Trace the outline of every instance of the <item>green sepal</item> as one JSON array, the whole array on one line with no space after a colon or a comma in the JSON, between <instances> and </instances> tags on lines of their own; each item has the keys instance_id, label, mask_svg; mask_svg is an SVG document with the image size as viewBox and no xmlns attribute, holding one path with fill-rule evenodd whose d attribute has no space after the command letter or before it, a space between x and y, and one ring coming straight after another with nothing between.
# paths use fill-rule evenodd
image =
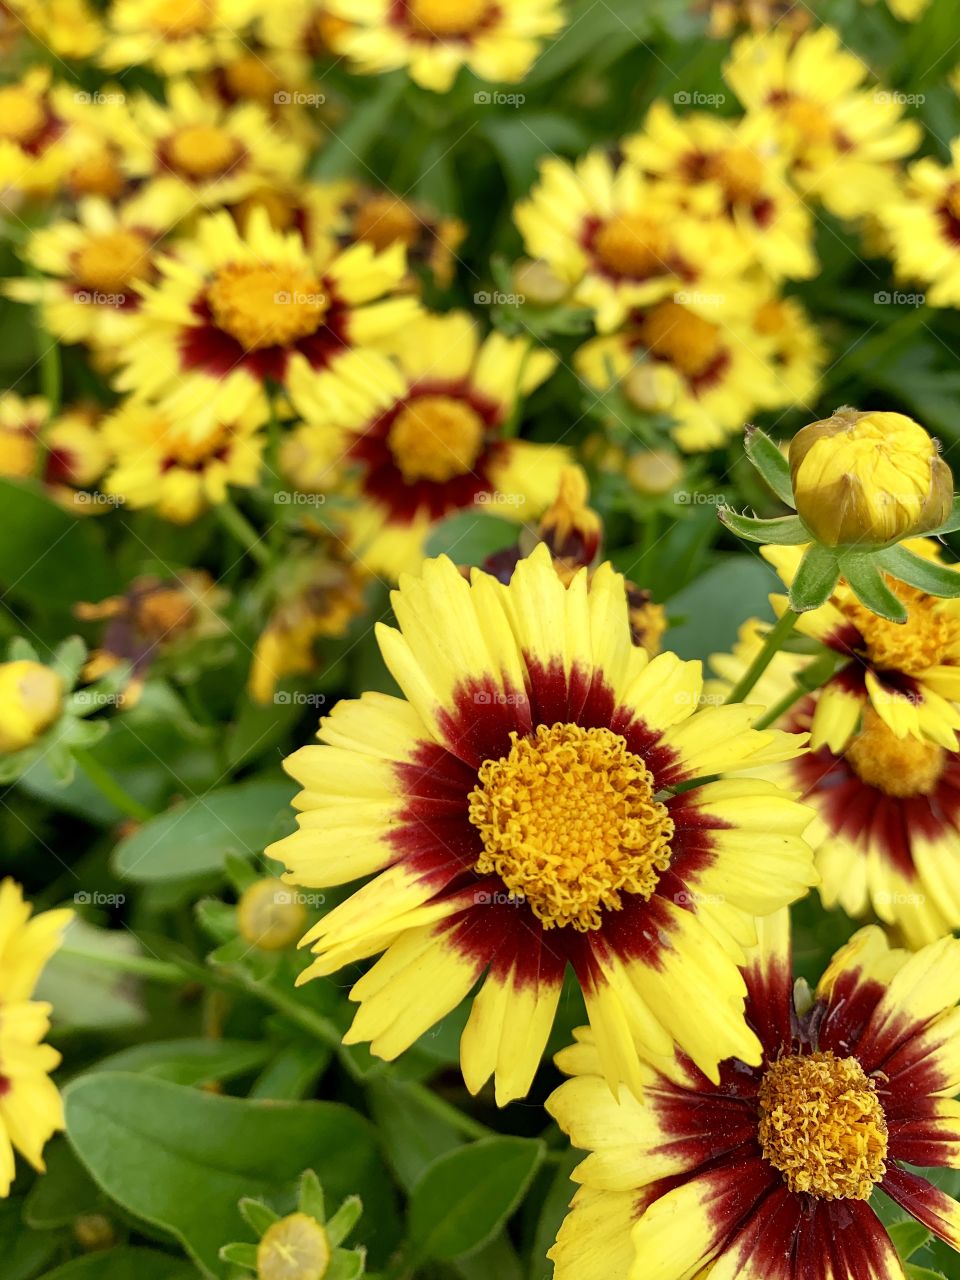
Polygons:
<instances>
[{"instance_id":1,"label":"green sepal","mask_svg":"<svg viewBox=\"0 0 960 1280\"><path fill-rule=\"evenodd\" d=\"M908 614L904 605L886 584L879 562L879 553L849 553L841 559L840 566L844 577L860 602L878 616L897 623L906 623Z\"/></svg>"},{"instance_id":2,"label":"green sepal","mask_svg":"<svg viewBox=\"0 0 960 1280\"><path fill-rule=\"evenodd\" d=\"M876 561L884 570L900 580L931 595L949 598L960 597L960 571L923 558L901 544L884 550L876 555Z\"/></svg>"},{"instance_id":3,"label":"green sepal","mask_svg":"<svg viewBox=\"0 0 960 1280\"><path fill-rule=\"evenodd\" d=\"M317 1222L322 1225L326 1222L326 1211L324 1193L321 1184L314 1170L306 1170L301 1177L298 1198L298 1210L310 1216ZM331 1240L332 1245L339 1242Z\"/></svg>"},{"instance_id":4,"label":"green sepal","mask_svg":"<svg viewBox=\"0 0 960 1280\"><path fill-rule=\"evenodd\" d=\"M794 515L770 519L762 519L739 515L730 508L722 507L717 512L722 523L738 536L750 541L764 544L787 545L800 545L811 541L811 535L804 527L798 516Z\"/></svg>"},{"instance_id":5,"label":"green sepal","mask_svg":"<svg viewBox=\"0 0 960 1280\"><path fill-rule=\"evenodd\" d=\"M219 1255L222 1260L234 1265L255 1270L257 1269L257 1246L247 1243L231 1243L222 1247L219 1251Z\"/></svg>"},{"instance_id":6,"label":"green sepal","mask_svg":"<svg viewBox=\"0 0 960 1280\"><path fill-rule=\"evenodd\" d=\"M323 1280L356 1280L364 1274L365 1256L364 1251L349 1251L337 1250L332 1256Z\"/></svg>"},{"instance_id":7,"label":"green sepal","mask_svg":"<svg viewBox=\"0 0 960 1280\"><path fill-rule=\"evenodd\" d=\"M942 524L930 530L924 531L924 536L933 537L957 531L960 527L960 495L954 495L952 508L950 514Z\"/></svg>"},{"instance_id":8,"label":"green sepal","mask_svg":"<svg viewBox=\"0 0 960 1280\"><path fill-rule=\"evenodd\" d=\"M834 551L814 544L804 554L789 592L789 606L796 612L805 612L820 606L828 599L836 584L840 573L838 558Z\"/></svg>"},{"instance_id":9,"label":"green sepal","mask_svg":"<svg viewBox=\"0 0 960 1280\"><path fill-rule=\"evenodd\" d=\"M240 1200L238 1207L241 1214L250 1227L261 1237L272 1225L278 1221L280 1216L262 1201L248 1196Z\"/></svg>"},{"instance_id":10,"label":"green sepal","mask_svg":"<svg viewBox=\"0 0 960 1280\"><path fill-rule=\"evenodd\" d=\"M362 1214L362 1203L359 1197L351 1196L344 1200L340 1207L327 1224L327 1233L332 1245L339 1245L351 1232Z\"/></svg>"},{"instance_id":11,"label":"green sepal","mask_svg":"<svg viewBox=\"0 0 960 1280\"><path fill-rule=\"evenodd\" d=\"M747 456L772 491L788 506L795 507L791 476L788 462L772 439L758 428L749 425L745 432L744 445Z\"/></svg>"}]
</instances>

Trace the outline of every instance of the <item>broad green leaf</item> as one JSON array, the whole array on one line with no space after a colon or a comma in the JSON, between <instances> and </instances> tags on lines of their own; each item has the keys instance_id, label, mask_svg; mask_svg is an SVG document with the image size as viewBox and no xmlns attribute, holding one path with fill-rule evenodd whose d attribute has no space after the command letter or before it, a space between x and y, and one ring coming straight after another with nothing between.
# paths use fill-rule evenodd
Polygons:
<instances>
[{"instance_id":1,"label":"broad green leaf","mask_svg":"<svg viewBox=\"0 0 960 1280\"><path fill-rule=\"evenodd\" d=\"M227 852L260 854L267 844L292 830L294 824L289 804L295 790L294 784L282 781L251 781L223 788L177 805L145 824L116 847L113 857L114 870L122 878L142 883L195 876L199 873L222 870Z\"/></svg>"},{"instance_id":2,"label":"broad green leaf","mask_svg":"<svg viewBox=\"0 0 960 1280\"><path fill-rule=\"evenodd\" d=\"M547 153L566 153L573 155L584 149L587 139L583 129L568 116L546 111L517 110L508 104L504 112L494 104L480 106L488 114L481 119L477 133L485 136L492 146L506 177L511 194L516 198L523 196L536 178L538 164ZM518 89L506 89L506 95L518 94Z\"/></svg>"},{"instance_id":3,"label":"broad green leaf","mask_svg":"<svg viewBox=\"0 0 960 1280\"><path fill-rule=\"evenodd\" d=\"M747 428L744 439L744 448L754 466L774 493L787 505L794 507L793 487L788 461L772 439L762 431L756 428Z\"/></svg>"},{"instance_id":4,"label":"broad green leaf","mask_svg":"<svg viewBox=\"0 0 960 1280\"><path fill-rule=\"evenodd\" d=\"M36 1231L27 1226L22 1219L24 1203L19 1197L0 1201L0 1256L3 1280L30 1280L48 1263L58 1248L59 1238L52 1230Z\"/></svg>"},{"instance_id":5,"label":"broad green leaf","mask_svg":"<svg viewBox=\"0 0 960 1280\"><path fill-rule=\"evenodd\" d=\"M115 572L105 552L102 534L97 520L75 517L56 504L37 483L0 478L0 509L3 513L3 534L0 538L0 585L11 597L46 606L66 607L79 600L97 601L111 594L117 587Z\"/></svg>"},{"instance_id":6,"label":"broad green leaf","mask_svg":"<svg viewBox=\"0 0 960 1280\"><path fill-rule=\"evenodd\" d=\"M501 1230L489 1241L467 1256L454 1260L451 1265L461 1280L489 1280L493 1276L498 1280L523 1280L524 1271L521 1262L506 1230Z\"/></svg>"},{"instance_id":7,"label":"broad green leaf","mask_svg":"<svg viewBox=\"0 0 960 1280\"><path fill-rule=\"evenodd\" d=\"M409 82L403 71L378 77L375 90L367 95L360 105L350 111L335 133L331 130L329 138L312 167L311 178L328 181L354 173L373 145L382 134Z\"/></svg>"},{"instance_id":8,"label":"broad green leaf","mask_svg":"<svg viewBox=\"0 0 960 1280\"><path fill-rule=\"evenodd\" d=\"M804 612L820 606L828 598L839 577L838 559L835 552L814 544L804 554L790 588L789 599L790 607L798 612Z\"/></svg>"},{"instance_id":9,"label":"broad green leaf","mask_svg":"<svg viewBox=\"0 0 960 1280\"><path fill-rule=\"evenodd\" d=\"M216 1081L221 1082L256 1071L270 1058L272 1049L268 1043L224 1040L184 1039L150 1042L129 1047L102 1059L91 1068L92 1072L109 1071L133 1072L185 1085L196 1086Z\"/></svg>"},{"instance_id":10,"label":"broad green leaf","mask_svg":"<svg viewBox=\"0 0 960 1280\"><path fill-rule=\"evenodd\" d=\"M40 1280L197 1280L197 1270L185 1259L151 1249L122 1247L77 1258L45 1274Z\"/></svg>"},{"instance_id":11,"label":"broad green leaf","mask_svg":"<svg viewBox=\"0 0 960 1280\"><path fill-rule=\"evenodd\" d=\"M381 1260L395 1241L396 1219L390 1189L378 1160L375 1133L367 1121L340 1103L278 1103L225 1097L137 1075L105 1072L78 1078L65 1091L67 1134L77 1153L105 1193L134 1216L174 1233L207 1276L227 1275L218 1250L225 1243L248 1237L237 1203L245 1196L267 1199L286 1213L294 1204L300 1175L307 1167L315 1169L332 1203L358 1193L368 1209L359 1236Z\"/></svg>"},{"instance_id":12,"label":"broad green leaf","mask_svg":"<svg viewBox=\"0 0 960 1280\"><path fill-rule=\"evenodd\" d=\"M444 1120L428 1112L398 1083L388 1075L369 1081L368 1092L370 1111L384 1144L387 1156L402 1187L409 1192L436 1158L463 1144L463 1139L455 1129Z\"/></svg>"},{"instance_id":13,"label":"broad green leaf","mask_svg":"<svg viewBox=\"0 0 960 1280\"><path fill-rule=\"evenodd\" d=\"M484 512L482 506L478 506L476 512L463 512L449 517L439 523L431 533L427 543L426 556L448 555L455 563L473 565L478 564L497 551L516 546L520 532L518 524Z\"/></svg>"},{"instance_id":14,"label":"broad green leaf","mask_svg":"<svg viewBox=\"0 0 960 1280\"><path fill-rule=\"evenodd\" d=\"M414 1253L423 1258L450 1260L471 1252L491 1239L517 1208L543 1157L544 1147L540 1141L509 1137L490 1137L439 1156L429 1167L413 1189L409 1213L409 1232Z\"/></svg>"},{"instance_id":15,"label":"broad green leaf","mask_svg":"<svg viewBox=\"0 0 960 1280\"><path fill-rule=\"evenodd\" d=\"M143 954L136 938L130 931L101 929L78 917L71 921L64 936L64 943L45 966L37 988L37 998L48 1001L53 1005L53 1018L55 1025L73 1029L113 1029L138 1025L147 1019L139 984L123 971L123 960ZM80 907L95 901L93 893L81 888L73 899Z\"/></svg>"},{"instance_id":16,"label":"broad green leaf","mask_svg":"<svg viewBox=\"0 0 960 1280\"><path fill-rule=\"evenodd\" d=\"M286 1100L299 1100L308 1095L317 1080L327 1068L333 1056L332 1048L314 1041L303 1040L291 1043L274 1055L259 1077L250 1091L250 1098Z\"/></svg>"},{"instance_id":17,"label":"broad green leaf","mask_svg":"<svg viewBox=\"0 0 960 1280\"><path fill-rule=\"evenodd\" d=\"M778 588L779 580L773 569L757 556L729 555L669 600L669 613L684 619L683 623L669 630L666 645L682 657L706 659L709 655L733 647L740 624L751 616L770 617L769 594Z\"/></svg>"},{"instance_id":18,"label":"broad green leaf","mask_svg":"<svg viewBox=\"0 0 960 1280\"><path fill-rule=\"evenodd\" d=\"M225 760L232 770L259 758L271 750L290 733L304 711L304 704L291 696L287 701L275 700L265 705L257 703L244 693L238 703L233 722L225 733Z\"/></svg>"},{"instance_id":19,"label":"broad green leaf","mask_svg":"<svg viewBox=\"0 0 960 1280\"><path fill-rule=\"evenodd\" d=\"M907 1261L912 1257L931 1239L932 1233L920 1222L912 1218L907 1218L889 1225L887 1229L901 1259Z\"/></svg>"}]
</instances>

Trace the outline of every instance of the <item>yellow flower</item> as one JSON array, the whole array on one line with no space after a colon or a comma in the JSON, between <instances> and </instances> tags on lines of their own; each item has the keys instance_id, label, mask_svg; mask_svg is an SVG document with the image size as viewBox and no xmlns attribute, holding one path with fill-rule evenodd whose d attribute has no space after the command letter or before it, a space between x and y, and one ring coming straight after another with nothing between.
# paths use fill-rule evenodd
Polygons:
<instances>
[{"instance_id":1,"label":"yellow flower","mask_svg":"<svg viewBox=\"0 0 960 1280\"><path fill-rule=\"evenodd\" d=\"M801 796L814 816L804 835L814 851L821 882L817 889L827 910L839 907L853 918L874 914L887 925L899 930L912 948L923 946L960 927L960 752L910 736L898 738L870 704L865 704L859 729L837 752L824 744L793 760L764 768L762 776ZM723 679L716 682L716 692L723 697L747 669L763 642L763 626L754 619L743 625L732 653L712 656L711 665ZM794 678L811 660L810 656L779 651L749 695L750 700L773 707L794 688ZM821 690L794 703L775 724L788 731L807 731L816 718Z\"/></svg>"},{"instance_id":2,"label":"yellow flower","mask_svg":"<svg viewBox=\"0 0 960 1280\"><path fill-rule=\"evenodd\" d=\"M0 205L11 203L15 211L15 197L19 195L43 197L51 195L59 186L68 168L68 158L61 140L63 127L51 101L50 88L51 73L49 68L33 67L20 81L0 85L0 192L5 192Z\"/></svg>"},{"instance_id":3,"label":"yellow flower","mask_svg":"<svg viewBox=\"0 0 960 1280\"><path fill-rule=\"evenodd\" d=\"M925 300L932 306L954 307L960 304L960 138L951 142L951 162L944 166L931 157L924 157L910 166L907 178L901 189L877 207L876 215L890 242L890 249L899 277L926 285Z\"/></svg>"},{"instance_id":4,"label":"yellow flower","mask_svg":"<svg viewBox=\"0 0 960 1280\"><path fill-rule=\"evenodd\" d=\"M60 715L65 685L59 674L50 668L30 660L18 660L0 664L0 754L19 751L35 742Z\"/></svg>"},{"instance_id":5,"label":"yellow flower","mask_svg":"<svg viewBox=\"0 0 960 1280\"><path fill-rule=\"evenodd\" d=\"M192 522L208 509L226 501L230 485L248 487L256 484L260 474L265 438L259 429L265 421L266 409L263 401L255 401L235 418L221 417L202 434L160 407L137 399L129 399L102 423L103 438L112 453L112 464L104 481L104 490L119 497L133 509L153 507L162 518L181 524Z\"/></svg>"},{"instance_id":6,"label":"yellow flower","mask_svg":"<svg viewBox=\"0 0 960 1280\"><path fill-rule=\"evenodd\" d=\"M841 578L826 603L799 616L796 630L839 654L844 661L819 694L811 728L811 747L816 750L825 745L838 754L852 737L868 704L899 740L911 736L957 750L960 713L960 599L936 597L887 575L885 584L908 611L905 624L879 617L859 601L849 585ZM762 552L788 586L794 581L804 547L764 546ZM958 565L940 566L940 544L919 538L902 545L950 573L957 573ZM778 614L786 607L786 596L770 597Z\"/></svg>"},{"instance_id":7,"label":"yellow flower","mask_svg":"<svg viewBox=\"0 0 960 1280\"><path fill-rule=\"evenodd\" d=\"M371 381L370 347L383 341L420 313L414 298L388 296L405 277L405 254L400 244L378 255L368 244L356 244L338 253L320 245L310 253L297 232L274 231L264 208L254 208L243 235L227 212L221 211L200 219L192 236L178 241L175 251L158 259L159 283L142 287L141 323L119 354L125 366L116 380L117 389L158 401L200 438L223 421L237 421L253 403L262 403L267 380L284 385L296 408L321 408L335 421L370 405L382 393Z\"/></svg>"},{"instance_id":8,"label":"yellow flower","mask_svg":"<svg viewBox=\"0 0 960 1280\"><path fill-rule=\"evenodd\" d=\"M558 1054L558 1065L570 1078L548 1099L547 1108L574 1145L588 1153L571 1176L579 1186L550 1255L556 1280L757 1280L811 1280L815 1277L903 1280L905 1270L878 1214L889 1220L880 1192L955 1250L960 1248L960 1204L914 1166L951 1169L960 1143L960 1108L956 1103L960 978L960 942L945 938L917 954L891 949L881 928L863 928L837 953L804 1005L796 999L788 912L784 910L757 921L758 944L750 949L741 970L747 989L746 1015L763 1044L758 1062L733 1061L723 1064L719 1083L710 1081L682 1053L660 1059L644 1073L648 1089L641 1104L623 1088L613 1097L604 1079L600 1038L579 1028L575 1044Z\"/></svg>"},{"instance_id":9,"label":"yellow flower","mask_svg":"<svg viewBox=\"0 0 960 1280\"><path fill-rule=\"evenodd\" d=\"M510 83L522 80L541 50L543 38L556 34L565 24L558 0L513 0L509 5L487 0L411 0L400 8L390 0L328 0L326 9L351 25L336 37L337 51L352 59L354 69L364 74L377 74L406 66L412 79L424 88L443 93L450 89L461 66L467 66L479 79Z\"/></svg>"},{"instance_id":10,"label":"yellow flower","mask_svg":"<svg viewBox=\"0 0 960 1280\"><path fill-rule=\"evenodd\" d=\"M703 112L677 117L662 100L652 105L640 133L628 137L622 146L626 156L644 172L675 188L678 202L691 210L703 205L723 210L751 255L771 278L809 278L817 271L811 216L787 179L788 156L777 140L775 118L767 112L754 112L733 122Z\"/></svg>"},{"instance_id":11,"label":"yellow flower","mask_svg":"<svg viewBox=\"0 0 960 1280\"><path fill-rule=\"evenodd\" d=\"M781 380L780 364L771 342L756 332L749 321L761 307L759 291L746 314L726 314L709 295L679 291L673 297L633 309L619 332L587 341L574 355L575 370L596 390L606 390L612 373L628 399L642 411L673 418L672 437L687 452L712 450L743 430L743 424L760 408L779 407L788 397Z\"/></svg>"},{"instance_id":12,"label":"yellow flower","mask_svg":"<svg viewBox=\"0 0 960 1280\"><path fill-rule=\"evenodd\" d=\"M258 0L111 0L106 16L107 38L100 55L102 66L123 71L132 65L149 65L162 75L171 76L218 66L242 49L244 32L257 12Z\"/></svg>"},{"instance_id":13,"label":"yellow flower","mask_svg":"<svg viewBox=\"0 0 960 1280\"><path fill-rule=\"evenodd\" d=\"M85 342L94 348L108 361L113 358L117 344L131 331L141 300L135 286L153 278L158 238L129 207L118 211L102 197L85 197L79 202L75 218L56 222L33 233L23 253L27 262L51 279L21 278L3 282L5 295L25 303L39 303L44 328L66 343Z\"/></svg>"},{"instance_id":14,"label":"yellow flower","mask_svg":"<svg viewBox=\"0 0 960 1280\"><path fill-rule=\"evenodd\" d=\"M265 705L274 699L277 683L288 676L307 675L319 669L321 663L315 648L319 639L344 636L352 621L364 611L367 577L358 564L344 559L331 538L329 547L312 547L304 556L289 556L281 596L256 642L248 682L249 691L253 699Z\"/></svg>"},{"instance_id":15,"label":"yellow flower","mask_svg":"<svg viewBox=\"0 0 960 1280\"><path fill-rule=\"evenodd\" d=\"M753 918L803 894L812 877L811 854L799 836L810 815L777 788L742 776L743 769L796 755L800 740L751 729L757 707L700 707L700 667L667 653L653 659L631 642L624 582L607 564L563 584L545 544L517 565L507 585L475 569L469 583L448 559L429 560L391 596L399 628L378 627L381 651L404 696L369 695L339 702L320 725L321 746L306 746L286 762L304 789L298 799L300 829L267 851L287 865L289 882L316 888L372 877L320 920L304 939L316 955L301 982L386 951L351 990L359 1008L347 1041L371 1041L374 1054L392 1060L482 983L460 1042L464 1079L474 1093L494 1074L499 1104L527 1094L547 1042L568 962L582 986L609 1083L641 1087L640 1055L669 1055L676 1042L716 1081L719 1061L732 1054L758 1063L760 1046L742 1018L743 985L734 965L753 932Z\"/></svg>"},{"instance_id":16,"label":"yellow flower","mask_svg":"<svg viewBox=\"0 0 960 1280\"><path fill-rule=\"evenodd\" d=\"M60 58L82 60L88 59L97 52L103 39L103 30L97 14L86 0L8 0L7 6L22 18L34 37Z\"/></svg>"},{"instance_id":17,"label":"yellow flower","mask_svg":"<svg viewBox=\"0 0 960 1280\"><path fill-rule=\"evenodd\" d=\"M422 317L391 344L396 355L368 361L370 381L381 391L380 402L360 415L344 417L338 433L329 427L319 405L306 411L307 425L297 442L318 460L310 469L319 470L319 459L343 459L353 472L350 490L360 501L343 515L346 543L370 570L395 580L403 571L416 569L423 556L426 539L436 522L458 511L487 511L521 523L538 517L555 492L560 470L570 458L564 446L537 444L508 436L505 430L517 406L552 373L557 358L543 348L529 351L526 340L495 333L483 337L477 324L463 311Z\"/></svg>"},{"instance_id":18,"label":"yellow flower","mask_svg":"<svg viewBox=\"0 0 960 1280\"><path fill-rule=\"evenodd\" d=\"M869 67L843 45L838 31L825 25L796 37L784 27L738 38L723 72L726 80L748 112L771 111L781 142L791 158L790 176L804 195L815 196L832 212L846 219L874 212L897 191L896 161L915 150L923 135L919 121L903 118L903 103L892 94L864 84L869 75Z\"/></svg>"},{"instance_id":19,"label":"yellow flower","mask_svg":"<svg viewBox=\"0 0 960 1280\"><path fill-rule=\"evenodd\" d=\"M674 184L651 181L633 162L617 163L597 149L571 165L553 156L541 163L539 180L528 197L517 204L513 215L529 256L545 263L551 273L570 287L572 303L594 310L597 326L603 333L619 326L631 311L680 294L702 300L721 316L740 306L746 291L738 279L751 261L751 252L719 206L692 211L684 206Z\"/></svg>"},{"instance_id":20,"label":"yellow flower","mask_svg":"<svg viewBox=\"0 0 960 1280\"><path fill-rule=\"evenodd\" d=\"M828 418L802 428L790 442L789 459L797 511L817 541L829 547L886 545L932 530L945 521L952 507L953 481L949 466L940 458L938 445L919 424L904 415L890 412L864 412L843 408Z\"/></svg>"},{"instance_id":21,"label":"yellow flower","mask_svg":"<svg viewBox=\"0 0 960 1280\"><path fill-rule=\"evenodd\" d=\"M60 909L33 914L31 905L24 900L21 886L7 876L0 883L0 1011L6 1003L25 1001L32 997L42 969L60 944L63 932L73 915L70 910ZM2 1055L0 1055L0 1072L2 1072Z\"/></svg>"},{"instance_id":22,"label":"yellow flower","mask_svg":"<svg viewBox=\"0 0 960 1280\"><path fill-rule=\"evenodd\" d=\"M306 147L290 135L256 101L227 106L211 92L204 93L187 80L175 80L167 86L165 105L143 94L130 105L126 168L142 187L130 200L128 216L148 226L167 228L195 209L211 210L223 204L236 203L261 186L292 181L299 174L306 156Z\"/></svg>"}]
</instances>

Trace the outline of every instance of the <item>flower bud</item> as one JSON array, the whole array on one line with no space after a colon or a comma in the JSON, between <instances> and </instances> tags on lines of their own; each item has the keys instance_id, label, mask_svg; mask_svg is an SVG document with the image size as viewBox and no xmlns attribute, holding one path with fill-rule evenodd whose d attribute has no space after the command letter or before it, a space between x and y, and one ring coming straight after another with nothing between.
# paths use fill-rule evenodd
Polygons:
<instances>
[{"instance_id":1,"label":"flower bud","mask_svg":"<svg viewBox=\"0 0 960 1280\"><path fill-rule=\"evenodd\" d=\"M297 892L276 878L265 878L254 882L243 893L237 905L237 922L239 933L245 942L262 950L273 951L285 949L297 941L304 931L307 917L306 909Z\"/></svg>"},{"instance_id":2,"label":"flower bud","mask_svg":"<svg viewBox=\"0 0 960 1280\"><path fill-rule=\"evenodd\" d=\"M570 287L567 283L555 276L544 261L523 259L515 265L512 277L513 288L532 304L539 306L551 306L559 304L569 294Z\"/></svg>"},{"instance_id":3,"label":"flower bud","mask_svg":"<svg viewBox=\"0 0 960 1280\"><path fill-rule=\"evenodd\" d=\"M829 418L811 424L799 431L790 444L789 458L796 508L806 527L823 546L882 547L936 528L946 520L952 507L953 481L949 467L939 456L938 445L917 422L902 414L841 408Z\"/></svg>"},{"instance_id":4,"label":"flower bud","mask_svg":"<svg viewBox=\"0 0 960 1280\"><path fill-rule=\"evenodd\" d=\"M589 488L585 474L578 466L567 466L561 471L557 497L541 518L539 529L539 538L547 544L554 558L567 561L577 566L590 565L598 554L603 530L599 516L588 506Z\"/></svg>"},{"instance_id":5,"label":"flower bud","mask_svg":"<svg viewBox=\"0 0 960 1280\"><path fill-rule=\"evenodd\" d=\"M685 473L685 468L680 458L675 454L666 450L643 450L633 455L626 466L627 478L632 488L638 493L645 496L659 496L670 492L678 486Z\"/></svg>"},{"instance_id":6,"label":"flower bud","mask_svg":"<svg viewBox=\"0 0 960 1280\"><path fill-rule=\"evenodd\" d=\"M646 413L666 413L676 404L680 391L680 380L675 370L668 365L645 361L634 366L622 381L623 391L628 401L637 409Z\"/></svg>"},{"instance_id":7,"label":"flower bud","mask_svg":"<svg viewBox=\"0 0 960 1280\"><path fill-rule=\"evenodd\" d=\"M325 1229L313 1218L304 1212L296 1212L273 1223L264 1233L257 1250L257 1280L321 1280L326 1273L331 1259L331 1248Z\"/></svg>"},{"instance_id":8,"label":"flower bud","mask_svg":"<svg viewBox=\"0 0 960 1280\"><path fill-rule=\"evenodd\" d=\"M28 660L18 660L0 664L0 752L11 753L21 750L33 743L59 715L64 691L63 681L57 672L36 662Z\"/></svg>"}]
</instances>

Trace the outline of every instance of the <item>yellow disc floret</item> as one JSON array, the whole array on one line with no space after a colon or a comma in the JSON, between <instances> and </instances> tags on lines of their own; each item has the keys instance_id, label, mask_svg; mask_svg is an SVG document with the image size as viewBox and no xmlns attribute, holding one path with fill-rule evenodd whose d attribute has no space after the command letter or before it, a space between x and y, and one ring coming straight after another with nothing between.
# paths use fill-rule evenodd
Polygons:
<instances>
[{"instance_id":1,"label":"yellow disc floret","mask_svg":"<svg viewBox=\"0 0 960 1280\"><path fill-rule=\"evenodd\" d=\"M226 130L212 124L193 124L180 129L168 140L167 149L171 165L189 178L200 179L221 175L237 161L242 149L238 140Z\"/></svg>"},{"instance_id":2,"label":"yellow disc floret","mask_svg":"<svg viewBox=\"0 0 960 1280\"><path fill-rule=\"evenodd\" d=\"M305 928L307 912L299 894L275 878L266 878L254 882L243 893L237 905L237 924L241 937L251 945L269 951L284 949L298 940Z\"/></svg>"},{"instance_id":3,"label":"yellow disc floret","mask_svg":"<svg viewBox=\"0 0 960 1280\"><path fill-rule=\"evenodd\" d=\"M868 1199L885 1172L888 1136L887 1123L874 1081L868 1078L857 1058L838 1058L831 1052L817 1052L807 1055L789 1055L778 1060L766 1072L759 1091L759 1139L764 1158L780 1172L791 1191L828 1199Z\"/></svg>"},{"instance_id":4,"label":"yellow disc floret","mask_svg":"<svg viewBox=\"0 0 960 1280\"><path fill-rule=\"evenodd\" d=\"M912 676L920 675L955 652L960 641L960 629L957 622L940 599L888 577L888 584L907 609L907 622L902 624L883 619L852 598L841 605L842 611L854 624L864 638L866 654L871 664L882 670L893 670Z\"/></svg>"},{"instance_id":5,"label":"yellow disc floret","mask_svg":"<svg viewBox=\"0 0 960 1280\"><path fill-rule=\"evenodd\" d=\"M401 410L392 424L388 434L388 444L398 468L408 483L423 480L442 482L470 473L484 446L484 423L475 410L463 401L445 395L427 395L415 399Z\"/></svg>"},{"instance_id":6,"label":"yellow disc floret","mask_svg":"<svg viewBox=\"0 0 960 1280\"><path fill-rule=\"evenodd\" d=\"M594 239L594 249L599 260L608 271L617 276L642 279L669 270L665 261L668 250L664 233L656 223L641 215L626 214L615 216L600 227Z\"/></svg>"},{"instance_id":7,"label":"yellow disc floret","mask_svg":"<svg viewBox=\"0 0 960 1280\"><path fill-rule=\"evenodd\" d=\"M603 910L619 910L622 892L649 898L669 863L674 825L665 806L655 799L655 781L641 758L629 750L625 739L611 730L559 723L552 726L541 725L527 738L511 733L511 750L505 758L485 761L478 774L478 785L469 796L469 819L480 831L484 849L474 868L479 875L498 874L511 894L523 899L546 928L569 925L582 932L601 928Z\"/></svg>"},{"instance_id":8,"label":"yellow disc floret","mask_svg":"<svg viewBox=\"0 0 960 1280\"><path fill-rule=\"evenodd\" d=\"M719 182L728 198L733 201L745 201L755 199L763 184L764 174L763 162L756 152L746 147L731 147L710 157L706 166L708 176Z\"/></svg>"},{"instance_id":9,"label":"yellow disc floret","mask_svg":"<svg viewBox=\"0 0 960 1280\"><path fill-rule=\"evenodd\" d=\"M862 729L844 750L847 761L863 782L895 797L906 797L929 794L936 788L946 764L946 752L939 745L909 736L898 739L869 705L865 710Z\"/></svg>"},{"instance_id":10,"label":"yellow disc floret","mask_svg":"<svg viewBox=\"0 0 960 1280\"><path fill-rule=\"evenodd\" d=\"M327 303L320 282L300 269L282 264L231 264L220 269L207 291L207 298L217 325L232 336L248 351L276 345L287 346L316 332L323 322Z\"/></svg>"},{"instance_id":11,"label":"yellow disc floret","mask_svg":"<svg viewBox=\"0 0 960 1280\"><path fill-rule=\"evenodd\" d=\"M92 288L111 292L146 272L150 245L145 236L133 230L121 229L90 236L77 252L74 261L74 274L77 281Z\"/></svg>"},{"instance_id":12,"label":"yellow disc floret","mask_svg":"<svg viewBox=\"0 0 960 1280\"><path fill-rule=\"evenodd\" d=\"M257 1249L257 1280L323 1280L330 1262L331 1248L325 1230L315 1219L304 1213L299 1212L287 1216L272 1224L264 1234Z\"/></svg>"},{"instance_id":13,"label":"yellow disc floret","mask_svg":"<svg viewBox=\"0 0 960 1280\"><path fill-rule=\"evenodd\" d=\"M411 0L408 9L409 20L414 29L434 36L452 38L468 36L482 26L491 11L491 0Z\"/></svg>"},{"instance_id":14,"label":"yellow disc floret","mask_svg":"<svg viewBox=\"0 0 960 1280\"><path fill-rule=\"evenodd\" d=\"M696 377L705 372L716 359L722 348L720 328L677 302L668 300L657 304L644 318L639 325L639 336L646 347L655 355L668 360L682 373L688 377Z\"/></svg>"}]
</instances>

